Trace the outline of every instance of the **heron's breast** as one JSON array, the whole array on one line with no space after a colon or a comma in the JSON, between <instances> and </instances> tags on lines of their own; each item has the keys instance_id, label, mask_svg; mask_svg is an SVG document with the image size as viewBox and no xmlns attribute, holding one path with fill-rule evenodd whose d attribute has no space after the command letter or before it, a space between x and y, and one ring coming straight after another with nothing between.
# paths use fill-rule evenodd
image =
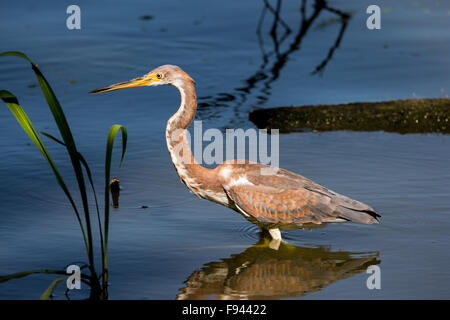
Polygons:
<instances>
[{"instance_id":1,"label":"heron's breast","mask_svg":"<svg viewBox=\"0 0 450 320\"><path fill-rule=\"evenodd\" d=\"M198 197L212 201L228 207L232 207L232 204L224 189L222 187L218 180L211 176L211 172L197 172L193 173L191 169L181 166L175 166L178 174L182 182L186 185L188 189Z\"/></svg>"}]
</instances>

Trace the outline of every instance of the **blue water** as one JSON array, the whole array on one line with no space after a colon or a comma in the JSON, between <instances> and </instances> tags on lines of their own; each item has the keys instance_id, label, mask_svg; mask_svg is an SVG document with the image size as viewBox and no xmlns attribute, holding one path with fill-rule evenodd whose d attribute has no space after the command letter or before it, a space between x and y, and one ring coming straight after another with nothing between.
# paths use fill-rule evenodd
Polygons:
<instances>
[{"instance_id":1,"label":"blue water","mask_svg":"<svg viewBox=\"0 0 450 320\"><path fill-rule=\"evenodd\" d=\"M110 299L224 298L228 297L346 299L450 298L449 244L450 210L450 138L443 135L403 135L380 132L367 133L355 132L297 133L280 136L280 166L299 173L338 192L370 204L383 215L381 225L338 224L312 230L287 230L283 235L294 249L275 253L260 244L258 229L231 210L194 197L179 180L166 150L164 130L166 122L179 104L178 92L172 87L138 88L90 97L87 92L93 89L139 76L162 64L178 64L196 80L199 103L197 118L203 120L205 127L254 127L248 120L248 112L257 107L322 104L413 98L443 97L449 93L450 4L443 1L379 1L382 11L382 30L370 31L365 27L367 1L328 1L331 8L352 13L339 44L320 73L312 74L324 61L337 40L341 26L336 14L323 9L311 23L295 50L289 51L301 24L300 1L282 1L281 18L293 30L281 44L277 58L270 32L274 16L267 12L260 33L264 44L259 41L257 29L264 1L171 1L115 1L78 1L82 15L81 30L67 30L65 21L67 4L59 1L0 3L0 51L15 50L24 52L36 62L54 89L65 111L80 150L90 164L98 190L102 190L104 151L107 130L114 123L125 124L129 133L129 144L124 166L118 168L119 148L114 161L112 175L120 177L122 189L119 209L112 211L109 249ZM4 106L0 111L0 275L35 269L61 269L72 262L87 261L81 235L74 214L45 161ZM30 66L19 58L0 58L0 88L14 93L38 130L58 134ZM50 275L34 275L0 284L0 299L37 299L55 277ZM70 188L75 190L75 180L63 148L49 140L44 141ZM367 260L381 269L381 290L367 290ZM261 290L271 274L277 279L271 290ZM70 294L74 298L88 297L87 286ZM62 285L55 292L54 299L65 299ZM312 16L312 0L306 2L306 18ZM299 284L293 289L285 283L287 278ZM263 277L257 270L273 270ZM279 38L283 33L283 26L278 26Z\"/></svg>"}]
</instances>

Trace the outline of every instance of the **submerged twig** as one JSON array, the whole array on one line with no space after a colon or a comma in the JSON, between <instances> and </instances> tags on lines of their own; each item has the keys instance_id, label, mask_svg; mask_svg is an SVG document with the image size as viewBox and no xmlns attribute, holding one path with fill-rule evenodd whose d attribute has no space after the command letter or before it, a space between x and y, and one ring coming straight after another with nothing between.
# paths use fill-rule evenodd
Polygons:
<instances>
[{"instance_id":1,"label":"submerged twig","mask_svg":"<svg viewBox=\"0 0 450 320\"><path fill-rule=\"evenodd\" d=\"M116 177L112 179L110 183L110 188L112 199L112 204L113 208L118 208L119 206L120 187L120 182L118 178Z\"/></svg>"}]
</instances>

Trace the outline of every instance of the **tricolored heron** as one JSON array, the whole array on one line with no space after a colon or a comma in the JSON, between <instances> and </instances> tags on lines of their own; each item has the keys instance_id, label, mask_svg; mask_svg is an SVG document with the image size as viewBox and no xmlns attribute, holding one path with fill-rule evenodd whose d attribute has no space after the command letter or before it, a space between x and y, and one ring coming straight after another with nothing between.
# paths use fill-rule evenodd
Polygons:
<instances>
[{"instance_id":1,"label":"tricolored heron","mask_svg":"<svg viewBox=\"0 0 450 320\"><path fill-rule=\"evenodd\" d=\"M380 215L367 205L332 191L302 176L283 169L273 168L267 165L246 161L239 161L235 160L227 161L213 169L206 168L197 163L192 155L186 135L186 130L196 114L197 103L193 79L178 66L164 65L155 69L144 76L91 91L90 93L99 93L128 88L142 86L173 85L179 90L181 97L181 104L178 110L168 121L166 129L166 142L173 163L180 178L194 194L201 198L207 199L228 207L240 213L249 221L268 231L274 240L281 240L280 230L296 228L308 223L320 224L326 222L342 222L351 221L369 224L378 223Z\"/></svg>"}]
</instances>

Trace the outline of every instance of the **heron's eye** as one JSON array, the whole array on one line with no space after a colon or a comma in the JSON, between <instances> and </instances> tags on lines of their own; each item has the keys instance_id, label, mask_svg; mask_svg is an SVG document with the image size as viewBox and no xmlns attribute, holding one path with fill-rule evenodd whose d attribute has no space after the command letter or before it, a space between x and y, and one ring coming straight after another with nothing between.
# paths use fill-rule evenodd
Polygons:
<instances>
[{"instance_id":1,"label":"heron's eye","mask_svg":"<svg viewBox=\"0 0 450 320\"><path fill-rule=\"evenodd\" d=\"M159 79L163 78L161 77L163 76L159 73L155 76Z\"/></svg>"}]
</instances>

